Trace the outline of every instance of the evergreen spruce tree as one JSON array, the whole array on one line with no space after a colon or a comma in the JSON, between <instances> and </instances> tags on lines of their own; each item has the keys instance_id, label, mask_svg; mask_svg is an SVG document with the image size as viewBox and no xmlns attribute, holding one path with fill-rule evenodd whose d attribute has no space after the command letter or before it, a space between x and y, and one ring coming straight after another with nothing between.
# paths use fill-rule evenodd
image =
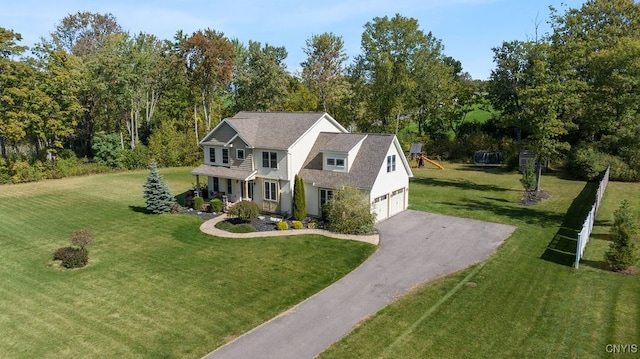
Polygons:
<instances>
[{"instance_id":1,"label":"evergreen spruce tree","mask_svg":"<svg viewBox=\"0 0 640 359\"><path fill-rule=\"evenodd\" d=\"M301 221L306 217L306 201L304 187L304 183L301 177L295 174L294 183L293 206L293 211L292 216L294 220Z\"/></svg>"},{"instance_id":2,"label":"evergreen spruce tree","mask_svg":"<svg viewBox=\"0 0 640 359\"><path fill-rule=\"evenodd\" d=\"M143 196L147 205L147 210L155 214L170 212L174 203L174 199L166 183L158 172L155 161L150 164L150 172L146 182L143 186L144 190Z\"/></svg>"}]
</instances>

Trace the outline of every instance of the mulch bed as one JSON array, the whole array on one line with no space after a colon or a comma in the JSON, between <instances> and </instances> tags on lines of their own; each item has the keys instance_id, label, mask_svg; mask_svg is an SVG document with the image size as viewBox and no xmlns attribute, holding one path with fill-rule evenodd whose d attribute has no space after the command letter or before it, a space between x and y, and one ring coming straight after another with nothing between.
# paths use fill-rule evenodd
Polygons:
<instances>
[{"instance_id":1,"label":"mulch bed","mask_svg":"<svg viewBox=\"0 0 640 359\"><path fill-rule=\"evenodd\" d=\"M265 214L251 220L249 222L258 232L265 231L277 231L276 224L277 222L271 220L271 215ZM247 223L240 219L236 218L229 218L224 221L234 224ZM309 218L306 218L302 223L304 229L308 228ZM289 229L293 229L293 220L283 220L288 223ZM322 228L324 222L320 221L317 228Z\"/></svg>"},{"instance_id":2,"label":"mulch bed","mask_svg":"<svg viewBox=\"0 0 640 359\"><path fill-rule=\"evenodd\" d=\"M521 199L518 203L525 206L530 206L535 205L542 201L543 199L547 199L551 197L552 193L548 191L542 191L535 192L537 191L525 191Z\"/></svg>"}]
</instances>

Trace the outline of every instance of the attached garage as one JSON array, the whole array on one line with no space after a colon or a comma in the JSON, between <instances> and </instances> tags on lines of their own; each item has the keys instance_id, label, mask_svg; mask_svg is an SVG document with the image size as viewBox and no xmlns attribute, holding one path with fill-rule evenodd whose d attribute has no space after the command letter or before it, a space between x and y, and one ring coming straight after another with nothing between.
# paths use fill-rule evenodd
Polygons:
<instances>
[{"instance_id":1,"label":"attached garage","mask_svg":"<svg viewBox=\"0 0 640 359\"><path fill-rule=\"evenodd\" d=\"M373 212L376 213L376 219L379 221L388 217L388 208L389 210L388 203L388 195L384 195L377 197L374 199L372 209L373 207Z\"/></svg>"},{"instance_id":2,"label":"attached garage","mask_svg":"<svg viewBox=\"0 0 640 359\"><path fill-rule=\"evenodd\" d=\"M387 216L392 216L406 209L405 204L405 198L406 192L404 188L400 188L392 192L390 197L389 208L389 215Z\"/></svg>"}]
</instances>

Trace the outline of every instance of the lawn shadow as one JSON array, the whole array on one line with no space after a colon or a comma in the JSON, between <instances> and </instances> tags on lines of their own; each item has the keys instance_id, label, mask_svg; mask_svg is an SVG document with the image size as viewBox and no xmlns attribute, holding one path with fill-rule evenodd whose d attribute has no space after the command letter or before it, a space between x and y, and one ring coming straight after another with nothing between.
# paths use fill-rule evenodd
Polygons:
<instances>
[{"instance_id":1,"label":"lawn shadow","mask_svg":"<svg viewBox=\"0 0 640 359\"><path fill-rule=\"evenodd\" d=\"M500 187L493 185L484 185L465 180L446 180L430 178L418 177L414 177L411 181L427 186L446 187L453 187L461 189L475 190L484 191L499 191L497 192L513 191L513 189L506 188Z\"/></svg>"},{"instance_id":2,"label":"lawn shadow","mask_svg":"<svg viewBox=\"0 0 640 359\"><path fill-rule=\"evenodd\" d=\"M545 226L549 223L558 222L562 220L562 216L554 212L535 209L531 207L515 206L508 206L501 203L508 202L501 199L487 198L491 201L472 200L468 200L463 203L440 202L449 206L458 207L463 210L480 211L488 211L498 216L507 218L533 225Z\"/></svg>"},{"instance_id":3,"label":"lawn shadow","mask_svg":"<svg viewBox=\"0 0 640 359\"><path fill-rule=\"evenodd\" d=\"M494 174L509 174L514 171L508 169L506 165L474 165L468 164L470 165L465 165L455 168L456 171L467 171L482 172Z\"/></svg>"},{"instance_id":4,"label":"lawn shadow","mask_svg":"<svg viewBox=\"0 0 640 359\"><path fill-rule=\"evenodd\" d=\"M153 213L146 208L147 207L138 206L134 206L130 205L129 208L133 211L137 213L150 214L152 214Z\"/></svg>"},{"instance_id":5,"label":"lawn shadow","mask_svg":"<svg viewBox=\"0 0 640 359\"><path fill-rule=\"evenodd\" d=\"M572 202L564 218L562 225L547 246L541 257L542 259L563 265L570 266L574 265L575 261L577 241L578 234L582 230L582 226L587 215L591 209L595 198L598 186L598 182L587 182L582 190Z\"/></svg>"}]
</instances>

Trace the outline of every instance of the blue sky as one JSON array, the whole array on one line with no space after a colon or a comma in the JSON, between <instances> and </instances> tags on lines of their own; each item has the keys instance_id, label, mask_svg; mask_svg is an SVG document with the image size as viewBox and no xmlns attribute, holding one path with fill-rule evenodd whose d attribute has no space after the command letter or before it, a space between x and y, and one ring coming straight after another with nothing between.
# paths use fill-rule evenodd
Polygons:
<instances>
[{"instance_id":1,"label":"blue sky","mask_svg":"<svg viewBox=\"0 0 640 359\"><path fill-rule=\"evenodd\" d=\"M474 79L487 79L493 67L491 47L500 46L503 41L533 39L538 23L538 35L550 31L547 23L550 4L562 11L568 7L579 8L584 1L570 0L338 0L225 1L209 0L178 1L156 0L112 0L108 1L76 0L18 0L4 3L0 15L0 26L23 34L23 45L31 46L42 37L47 38L64 16L81 11L113 14L123 29L133 34L140 32L151 33L163 39L172 39L178 29L188 34L200 29L210 28L223 32L230 38L236 38L245 43L252 40L276 46L285 46L288 52L287 67L292 72L298 71L305 58L302 50L306 40L315 34L331 32L343 38L349 62L360 52L360 41L364 24L376 17L393 16L397 13L417 19L422 30L442 40L447 55L461 61L464 70L470 73Z\"/></svg>"}]
</instances>

